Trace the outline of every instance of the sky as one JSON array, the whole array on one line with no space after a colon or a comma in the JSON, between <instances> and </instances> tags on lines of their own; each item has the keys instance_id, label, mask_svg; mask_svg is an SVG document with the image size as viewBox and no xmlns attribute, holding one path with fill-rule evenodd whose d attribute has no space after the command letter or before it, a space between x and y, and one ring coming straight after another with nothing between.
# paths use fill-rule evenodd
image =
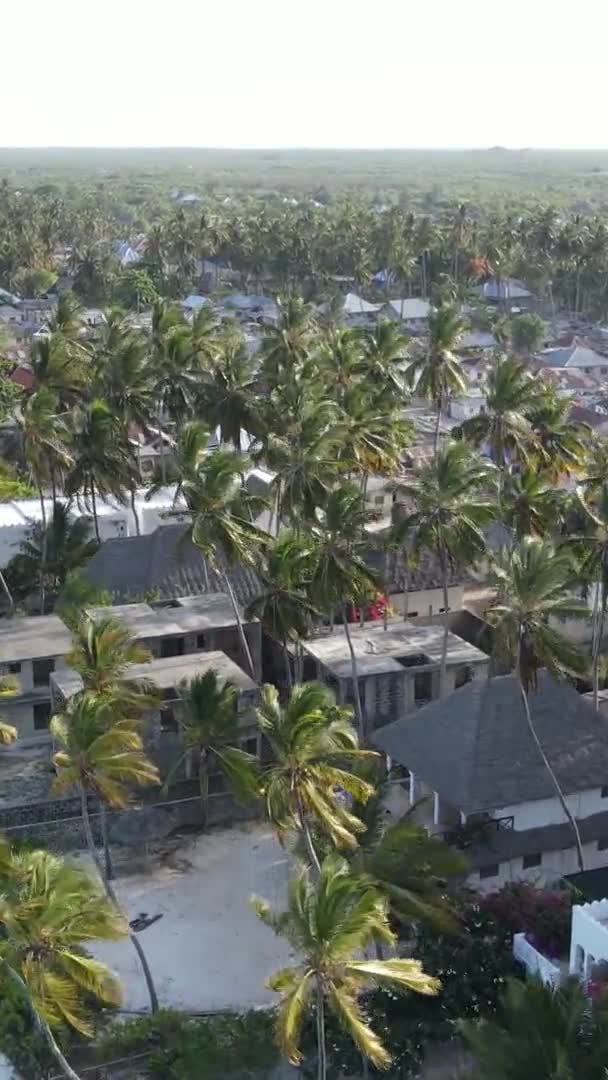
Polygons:
<instances>
[{"instance_id":1,"label":"sky","mask_svg":"<svg viewBox=\"0 0 608 1080\"><path fill-rule=\"evenodd\" d=\"M608 147L605 52L608 35L608 4L603 0L377 0L87 0L32 0L2 4L2 34L0 146L422 147Z\"/></svg>"}]
</instances>

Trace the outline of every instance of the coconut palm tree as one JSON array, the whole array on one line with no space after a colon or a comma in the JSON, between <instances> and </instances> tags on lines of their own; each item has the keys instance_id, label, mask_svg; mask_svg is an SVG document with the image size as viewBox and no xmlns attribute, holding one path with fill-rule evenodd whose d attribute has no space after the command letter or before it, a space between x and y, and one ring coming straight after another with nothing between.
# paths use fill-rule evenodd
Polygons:
<instances>
[{"instance_id":1,"label":"coconut palm tree","mask_svg":"<svg viewBox=\"0 0 608 1080\"><path fill-rule=\"evenodd\" d=\"M310 519L314 514L315 506L322 502L335 483L340 471L337 461L338 448L341 444L342 430L339 425L340 414L334 402L305 397L292 412L283 398L274 403L271 418L267 424L267 432L262 441L262 449L255 457L263 461L276 475L272 483L275 495L277 525L286 518L295 530L301 529L303 516Z\"/></svg>"},{"instance_id":2,"label":"coconut palm tree","mask_svg":"<svg viewBox=\"0 0 608 1080\"><path fill-rule=\"evenodd\" d=\"M231 444L234 450L241 450L241 431L253 436L261 435L261 417L258 405L258 385L254 360L248 353L243 337L232 329L222 333L218 339L216 356L206 364L197 395L197 407L202 417L212 430L219 429L221 444Z\"/></svg>"},{"instance_id":3,"label":"coconut palm tree","mask_svg":"<svg viewBox=\"0 0 608 1080\"><path fill-rule=\"evenodd\" d=\"M298 536L293 530L284 530L264 549L262 564L257 568L262 590L249 602L246 611L246 619L257 618L270 638L281 643L283 647L287 685L291 687L293 683L293 673L287 643L298 645L309 633L312 622L319 613L306 597L306 589L310 579L312 546L305 536Z\"/></svg>"},{"instance_id":4,"label":"coconut palm tree","mask_svg":"<svg viewBox=\"0 0 608 1080\"><path fill-rule=\"evenodd\" d=\"M363 803L373 794L373 786L346 767L377 757L374 752L361 750L351 720L351 709L337 707L331 691L321 683L311 682L293 687L286 708L281 708L277 688L267 684L262 689L261 703L256 712L258 725L269 746L272 757L262 772L261 787L267 815L282 837L293 828L300 829L310 864L319 871L320 863L312 840L312 823L317 822L319 827L337 847L356 847L357 835L365 828L334 794L338 787Z\"/></svg>"},{"instance_id":5,"label":"coconut palm tree","mask_svg":"<svg viewBox=\"0 0 608 1080\"><path fill-rule=\"evenodd\" d=\"M254 899L254 908L259 918L279 935L285 937L300 961L273 974L267 985L282 996L276 1023L277 1040L282 1053L295 1065L301 1062L300 1038L305 1019L314 1006L317 1037L317 1080L327 1080L327 1050L325 1036L325 1011L328 1006L352 1038L362 1055L376 1066L385 1069L390 1062L390 1054L368 1023L359 1002L362 992L381 985L395 992L412 991L428 995L436 994L440 987L439 981L425 974L419 961L400 958L365 960L365 949L376 941L393 947L397 940L390 927L385 902L369 883L352 875L348 863L335 854L324 859L318 875L303 866L290 882L287 911L275 913L265 901Z\"/></svg>"},{"instance_id":6,"label":"coconut palm tree","mask_svg":"<svg viewBox=\"0 0 608 1080\"><path fill-rule=\"evenodd\" d=\"M309 359L313 345L316 326L312 309L299 297L291 295L285 300L278 300L279 310L279 319L277 325L266 329L260 350L262 379L270 392L283 385L299 379Z\"/></svg>"},{"instance_id":7,"label":"coconut palm tree","mask_svg":"<svg viewBox=\"0 0 608 1080\"><path fill-rule=\"evenodd\" d=\"M242 649L251 677L255 679L255 667L243 625L240 611L227 570L234 564L253 564L263 538L252 522L261 507L260 499L251 495L240 485L247 466L247 458L233 451L221 449L214 453L203 457L195 474L184 479L182 487L184 498L193 516L192 539L220 577L232 604Z\"/></svg>"},{"instance_id":8,"label":"coconut palm tree","mask_svg":"<svg viewBox=\"0 0 608 1080\"><path fill-rule=\"evenodd\" d=\"M77 432L74 441L74 462L66 478L66 494L71 496L82 493L86 499L90 496L96 539L100 541L97 507L97 494L104 498L111 496L124 503L126 491L133 493L139 477L139 469L133 449L129 443L124 425L105 401L95 399L86 408L79 419Z\"/></svg>"},{"instance_id":9,"label":"coconut palm tree","mask_svg":"<svg viewBox=\"0 0 608 1080\"><path fill-rule=\"evenodd\" d=\"M150 360L148 346L144 335L131 328L121 317L113 318L110 312L105 331L96 346L93 358L96 396L105 401L113 413L122 419L125 425L134 424L143 429L151 423L155 410L155 377Z\"/></svg>"},{"instance_id":10,"label":"coconut palm tree","mask_svg":"<svg viewBox=\"0 0 608 1080\"><path fill-rule=\"evenodd\" d=\"M85 947L94 940L118 940L126 935L126 921L106 899L88 874L47 851L13 851L5 839L0 840L0 971L14 986L31 1014L34 1025L46 1043L62 1074L72 1080L80 1080L58 1047L52 1028L67 1024L82 1034L92 1036L94 1028L87 1004L95 999L99 1005L119 1006L122 998L120 983L106 965L88 955Z\"/></svg>"},{"instance_id":11,"label":"coconut palm tree","mask_svg":"<svg viewBox=\"0 0 608 1080\"><path fill-rule=\"evenodd\" d=\"M519 471L508 470L504 476L501 494L501 518L505 525L511 528L516 536L520 539L527 535L544 536L557 529L562 520L566 510L565 492L557 489L551 475L530 465L526 465Z\"/></svg>"},{"instance_id":12,"label":"coconut palm tree","mask_svg":"<svg viewBox=\"0 0 608 1080\"><path fill-rule=\"evenodd\" d=\"M238 744L242 734L239 729L237 687L229 681L223 682L215 671L211 670L193 678L190 682L183 680L179 687L180 704L178 722L184 750L171 772L175 774L185 760L189 769L193 754L198 758L198 775L204 824L208 819L209 797L209 776L212 769L223 773L237 796L244 798L253 797L257 792L257 758L242 750ZM170 783L170 777L164 786Z\"/></svg>"},{"instance_id":13,"label":"coconut palm tree","mask_svg":"<svg viewBox=\"0 0 608 1080\"><path fill-rule=\"evenodd\" d=\"M383 384L390 384L399 395L403 397L405 384L403 369L406 360L408 348L408 340L394 320L384 319L379 321L373 329L364 334L362 343L366 378L373 382L377 380Z\"/></svg>"},{"instance_id":14,"label":"coconut palm tree","mask_svg":"<svg viewBox=\"0 0 608 1080\"><path fill-rule=\"evenodd\" d=\"M318 507L316 523L310 526L309 535L314 542L309 593L312 604L333 618L336 611L340 613L351 660L352 684L353 696L360 738L365 737L365 724L359 689L358 666L349 626L349 612L353 607L363 604L379 591L379 580L377 575L367 564L364 557L369 545L364 533L365 525L372 520L373 514L367 510L363 497L353 484L345 484L329 493L322 507Z\"/></svg>"},{"instance_id":15,"label":"coconut palm tree","mask_svg":"<svg viewBox=\"0 0 608 1080\"><path fill-rule=\"evenodd\" d=\"M73 632L73 647L67 658L68 665L80 674L85 691L111 704L114 716L129 716L140 715L158 704L158 692L150 680L142 679L133 680L128 677L130 665L147 663L153 658L150 650L132 637L128 629L111 616L111 608L106 615L95 618L85 615Z\"/></svg>"},{"instance_id":16,"label":"coconut palm tree","mask_svg":"<svg viewBox=\"0 0 608 1080\"><path fill-rule=\"evenodd\" d=\"M441 413L450 396L462 394L466 387L466 379L460 361L453 351L464 330L464 325L456 308L448 304L442 304L430 313L428 323L429 342L427 352L411 360L406 369L406 379L415 390L417 396L428 399L436 410L437 416L434 440L435 452L438 448Z\"/></svg>"},{"instance_id":17,"label":"coconut palm tree","mask_svg":"<svg viewBox=\"0 0 608 1080\"><path fill-rule=\"evenodd\" d=\"M460 1029L467 1047L474 1059L473 1076L476 1080L546 1080L553 1078L583 1077L587 1080L605 1080L608 1055L608 1013L605 996L591 1005L578 978L571 978L556 988L534 979L510 979L503 994L497 1018L463 1022Z\"/></svg>"},{"instance_id":18,"label":"coconut palm tree","mask_svg":"<svg viewBox=\"0 0 608 1080\"><path fill-rule=\"evenodd\" d=\"M608 602L608 484L604 483L601 488L592 489L587 495L581 489L578 493L578 504L584 515L584 531L568 538L581 558L581 577L593 589L594 601L593 612L592 661L593 697L594 706L597 710L599 706L599 690L600 668Z\"/></svg>"},{"instance_id":19,"label":"coconut palm tree","mask_svg":"<svg viewBox=\"0 0 608 1080\"><path fill-rule=\"evenodd\" d=\"M590 427L585 423L573 421L570 416L572 404L568 398L560 397L552 386L546 386L537 395L528 412L528 417L535 440L535 449L541 466L556 480L564 473L568 475L581 471L587 454L587 447L591 433Z\"/></svg>"},{"instance_id":20,"label":"coconut palm tree","mask_svg":"<svg viewBox=\"0 0 608 1080\"><path fill-rule=\"evenodd\" d=\"M57 502L50 520L44 530L41 522L34 524L22 542L18 554L10 561L7 570L14 588L19 595L28 596L37 590L43 598L50 596L54 601L60 592L68 575L82 568L97 550L97 542L89 538L90 523L87 518L72 518L69 510L64 504Z\"/></svg>"},{"instance_id":21,"label":"coconut palm tree","mask_svg":"<svg viewBox=\"0 0 608 1080\"><path fill-rule=\"evenodd\" d=\"M393 546L400 548L407 542L410 558L419 558L422 552L429 552L438 560L442 578L444 617L444 630L440 674L440 695L447 693L447 651L449 631L449 589L450 571L457 567L468 567L485 554L484 529L496 515L495 501L491 498L492 467L462 443L450 442L438 451L434 459L420 468L411 481L399 483L396 488L405 502L404 510L393 526Z\"/></svg>"},{"instance_id":22,"label":"coconut palm tree","mask_svg":"<svg viewBox=\"0 0 608 1080\"><path fill-rule=\"evenodd\" d=\"M502 357L488 376L485 408L483 412L464 421L454 434L459 435L479 448L487 446L492 460L501 470L511 461L526 462L532 450L537 449L536 439L528 416L538 392L536 381L525 363L513 357Z\"/></svg>"},{"instance_id":23,"label":"coconut palm tree","mask_svg":"<svg viewBox=\"0 0 608 1080\"><path fill-rule=\"evenodd\" d=\"M89 814L88 793L94 794L100 802L114 809L124 809L129 805L131 788L154 785L160 783L158 771L145 754L137 720L125 717L115 720L112 699L106 700L97 694L83 691L71 698L62 714L51 717L50 730L60 748L53 756L56 775L51 789L57 794L76 787L80 798L82 821L89 854L117 911L121 911L119 900L97 852ZM158 1000L151 972L141 945L135 933L129 933L130 938L142 966L153 1012L158 1011Z\"/></svg>"},{"instance_id":24,"label":"coconut palm tree","mask_svg":"<svg viewBox=\"0 0 608 1080\"><path fill-rule=\"evenodd\" d=\"M496 589L496 600L487 613L488 620L494 629L497 648L503 658L512 666L520 693L526 723L535 746L574 834L580 871L584 869L582 846L577 823L566 801L558 779L541 744L530 710L529 691L536 686L538 671L544 667L555 678L584 674L587 666L587 660L570 641L553 626L551 620L573 618L583 619L588 617L588 605L576 602L573 597L575 569L570 553L563 548L555 548L551 542L529 537L502 554L493 568L491 580Z\"/></svg>"}]
</instances>

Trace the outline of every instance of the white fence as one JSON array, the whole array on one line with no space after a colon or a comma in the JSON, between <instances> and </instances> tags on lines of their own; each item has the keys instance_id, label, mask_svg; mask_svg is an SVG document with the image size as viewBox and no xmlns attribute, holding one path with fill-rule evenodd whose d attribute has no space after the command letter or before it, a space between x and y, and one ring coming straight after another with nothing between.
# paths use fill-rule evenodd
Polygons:
<instances>
[{"instance_id":1,"label":"white fence","mask_svg":"<svg viewBox=\"0 0 608 1080\"><path fill-rule=\"evenodd\" d=\"M516 933L513 939L513 952L515 959L525 966L526 970L532 975L539 977L545 985L557 987L561 980L561 969L538 951L526 938L525 933Z\"/></svg>"}]
</instances>

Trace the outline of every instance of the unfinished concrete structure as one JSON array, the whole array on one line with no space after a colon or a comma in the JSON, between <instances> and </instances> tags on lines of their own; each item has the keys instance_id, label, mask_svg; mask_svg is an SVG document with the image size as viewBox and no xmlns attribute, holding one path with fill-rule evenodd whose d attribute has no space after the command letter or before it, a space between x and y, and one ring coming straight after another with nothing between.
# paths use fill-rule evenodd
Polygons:
<instances>
[{"instance_id":1,"label":"unfinished concrete structure","mask_svg":"<svg viewBox=\"0 0 608 1080\"><path fill-rule=\"evenodd\" d=\"M13 677L17 687L16 694L2 698L0 710L5 720L16 727L21 742L26 744L47 741L49 737L48 728L51 710L49 681L52 673L65 667L65 658L72 646L72 635L61 619L54 615L39 616L17 616L0 620L0 674Z\"/></svg>"}]
</instances>

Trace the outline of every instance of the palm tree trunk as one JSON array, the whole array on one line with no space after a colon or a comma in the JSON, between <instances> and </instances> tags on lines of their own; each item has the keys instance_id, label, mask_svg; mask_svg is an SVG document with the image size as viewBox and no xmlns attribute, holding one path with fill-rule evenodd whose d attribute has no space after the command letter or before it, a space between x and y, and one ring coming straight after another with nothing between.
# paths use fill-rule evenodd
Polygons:
<instances>
[{"instance_id":1,"label":"palm tree trunk","mask_svg":"<svg viewBox=\"0 0 608 1080\"><path fill-rule=\"evenodd\" d=\"M287 687L291 689L293 685L293 677L290 656L287 647L287 643L285 639L283 641L283 653Z\"/></svg>"},{"instance_id":2,"label":"palm tree trunk","mask_svg":"<svg viewBox=\"0 0 608 1080\"><path fill-rule=\"evenodd\" d=\"M304 842L311 866L318 875L321 870L320 862L312 841L309 824L307 820L300 792L296 789L296 793L297 814Z\"/></svg>"},{"instance_id":3,"label":"palm tree trunk","mask_svg":"<svg viewBox=\"0 0 608 1080\"><path fill-rule=\"evenodd\" d=\"M525 714L527 725L535 745L551 780L564 813L573 831L576 846L579 871L584 873L584 859L581 838L577 823L567 804L559 782L549 762L543 749L532 719L529 704L528 696L522 678L520 656L518 652L515 673Z\"/></svg>"},{"instance_id":4,"label":"palm tree trunk","mask_svg":"<svg viewBox=\"0 0 608 1080\"><path fill-rule=\"evenodd\" d=\"M327 1060L325 1034L325 1005L322 985L319 977L317 977L317 1003L316 1022L318 1063L317 1068L317 1080L326 1080L327 1076Z\"/></svg>"},{"instance_id":5,"label":"palm tree trunk","mask_svg":"<svg viewBox=\"0 0 608 1080\"><path fill-rule=\"evenodd\" d=\"M41 486L38 487L41 510L42 536L40 574L40 604L41 614L45 615L45 599L46 595L45 576L47 557L48 544L47 521L43 490Z\"/></svg>"},{"instance_id":6,"label":"palm tree trunk","mask_svg":"<svg viewBox=\"0 0 608 1080\"><path fill-rule=\"evenodd\" d=\"M600 608L598 634L596 671L594 671L594 705L597 711L599 705L599 672L606 614L608 602L608 597L605 580L602 584L602 599Z\"/></svg>"},{"instance_id":7,"label":"palm tree trunk","mask_svg":"<svg viewBox=\"0 0 608 1080\"><path fill-rule=\"evenodd\" d=\"M107 813L105 805L102 800L99 804L100 812L100 824L102 836L102 840L104 851L105 880L113 880L114 874L108 837L107 820Z\"/></svg>"},{"instance_id":8,"label":"palm tree trunk","mask_svg":"<svg viewBox=\"0 0 608 1080\"><path fill-rule=\"evenodd\" d=\"M256 674L252 656L244 629L239 609L233 590L226 571L223 571L221 575L224 586L230 598L236 620L241 647L248 666L251 678L256 681Z\"/></svg>"},{"instance_id":9,"label":"palm tree trunk","mask_svg":"<svg viewBox=\"0 0 608 1080\"><path fill-rule=\"evenodd\" d=\"M6 597L8 602L10 615L14 614L14 601L11 593L8 587L4 574L0 571L0 588Z\"/></svg>"},{"instance_id":10,"label":"palm tree trunk","mask_svg":"<svg viewBox=\"0 0 608 1080\"><path fill-rule=\"evenodd\" d=\"M93 514L95 534L97 542L100 543L99 523L98 522L95 488L95 484L92 476L90 485L91 491L91 497Z\"/></svg>"},{"instance_id":11,"label":"palm tree trunk","mask_svg":"<svg viewBox=\"0 0 608 1080\"><path fill-rule=\"evenodd\" d=\"M353 645L348 622L346 604L343 604L342 611L343 624L347 643L351 659L351 665L354 701L360 741L363 741L365 736L364 720L359 685L357 660Z\"/></svg>"},{"instance_id":12,"label":"palm tree trunk","mask_svg":"<svg viewBox=\"0 0 608 1080\"><path fill-rule=\"evenodd\" d=\"M113 887L105 875L103 866L97 852L92 832L87 803L87 794L83 784L78 784L81 803L81 814L88 851L103 884L107 895L119 912L124 915L123 910ZM135 934L129 931L129 938L137 954L141 964L149 995L152 1014L158 1012L159 1008L158 998L150 969L143 949Z\"/></svg>"},{"instance_id":13,"label":"palm tree trunk","mask_svg":"<svg viewBox=\"0 0 608 1080\"><path fill-rule=\"evenodd\" d=\"M442 583L444 610L444 627L440 668L440 699L447 695L447 657L449 632L448 609L449 603L448 580L448 562L445 550L442 546L439 552L440 562L442 573Z\"/></svg>"},{"instance_id":14,"label":"palm tree trunk","mask_svg":"<svg viewBox=\"0 0 608 1080\"><path fill-rule=\"evenodd\" d=\"M434 456L437 457L438 450L439 444L440 424L441 420L441 401L439 401L437 405L437 412L435 428L434 435Z\"/></svg>"},{"instance_id":15,"label":"palm tree trunk","mask_svg":"<svg viewBox=\"0 0 608 1080\"><path fill-rule=\"evenodd\" d=\"M19 990L27 1006L35 1026L46 1043L50 1052L55 1059L63 1075L70 1080L80 1080L79 1076L72 1068L60 1049L48 1024L40 1015L32 1002L28 988L19 974L4 958L0 958L0 969L4 971L6 976Z\"/></svg>"},{"instance_id":16,"label":"palm tree trunk","mask_svg":"<svg viewBox=\"0 0 608 1080\"><path fill-rule=\"evenodd\" d=\"M131 509L135 523L136 533L137 536L141 536L141 531L139 517L138 512L136 508L136 504L135 489L132 489L130 493L130 501Z\"/></svg>"},{"instance_id":17,"label":"palm tree trunk","mask_svg":"<svg viewBox=\"0 0 608 1080\"><path fill-rule=\"evenodd\" d=\"M200 753L199 762L199 786L201 802L202 822L203 829L206 828L208 821L209 799L209 778L207 752L204 748Z\"/></svg>"}]
</instances>

